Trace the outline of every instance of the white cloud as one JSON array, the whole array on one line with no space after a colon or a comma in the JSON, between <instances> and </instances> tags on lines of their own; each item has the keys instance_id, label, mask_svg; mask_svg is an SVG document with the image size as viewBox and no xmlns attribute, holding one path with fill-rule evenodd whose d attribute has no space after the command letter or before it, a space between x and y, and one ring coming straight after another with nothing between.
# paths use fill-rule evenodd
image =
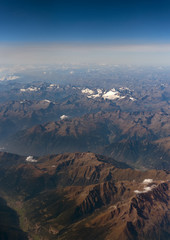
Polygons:
<instances>
[{"instance_id":1,"label":"white cloud","mask_svg":"<svg viewBox=\"0 0 170 240\"><path fill-rule=\"evenodd\" d=\"M32 157L34 156L28 156L26 159L27 162L37 162L37 160Z\"/></svg>"},{"instance_id":2,"label":"white cloud","mask_svg":"<svg viewBox=\"0 0 170 240\"><path fill-rule=\"evenodd\" d=\"M138 194L141 193L145 193L150 191L157 186L154 184L153 184L150 186L147 185L150 184L153 182L153 179L143 179L145 180L141 183L144 184L143 190L135 190L134 192Z\"/></svg>"},{"instance_id":3,"label":"white cloud","mask_svg":"<svg viewBox=\"0 0 170 240\"><path fill-rule=\"evenodd\" d=\"M61 118L59 119L63 120L68 118L68 116L67 115L63 115L59 117Z\"/></svg>"},{"instance_id":4,"label":"white cloud","mask_svg":"<svg viewBox=\"0 0 170 240\"><path fill-rule=\"evenodd\" d=\"M144 179L143 184L148 184L153 182L153 179Z\"/></svg>"}]
</instances>

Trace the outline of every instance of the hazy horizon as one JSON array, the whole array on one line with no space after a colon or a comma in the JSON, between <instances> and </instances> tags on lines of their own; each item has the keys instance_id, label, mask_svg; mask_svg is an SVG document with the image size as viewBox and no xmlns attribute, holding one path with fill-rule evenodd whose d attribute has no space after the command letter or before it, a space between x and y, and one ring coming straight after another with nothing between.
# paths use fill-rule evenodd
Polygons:
<instances>
[{"instance_id":1,"label":"hazy horizon","mask_svg":"<svg viewBox=\"0 0 170 240\"><path fill-rule=\"evenodd\" d=\"M104 0L83 1L74 0L70 1L52 0L33 0L2 0L0 7L0 27L1 31L0 38L0 63L3 64L46 64L67 63L80 64L85 63L110 64L165 65L169 65L170 59L170 32L169 28L170 16L170 2L167 0L162 1L158 0L143 1L125 0L116 1Z\"/></svg>"},{"instance_id":2,"label":"hazy horizon","mask_svg":"<svg viewBox=\"0 0 170 240\"><path fill-rule=\"evenodd\" d=\"M0 64L85 64L89 63L94 64L117 64L150 65L170 65L170 44L162 45L164 44L142 45L134 45L130 44L126 45L96 44L60 44L48 43L44 44L42 43L40 44L10 44L0 45Z\"/></svg>"}]
</instances>

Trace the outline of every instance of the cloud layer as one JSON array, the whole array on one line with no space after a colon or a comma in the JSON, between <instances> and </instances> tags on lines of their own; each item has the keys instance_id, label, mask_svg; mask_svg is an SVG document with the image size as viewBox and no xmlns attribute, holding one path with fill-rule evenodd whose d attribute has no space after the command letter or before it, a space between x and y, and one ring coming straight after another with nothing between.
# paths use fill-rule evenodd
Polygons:
<instances>
[{"instance_id":1,"label":"cloud layer","mask_svg":"<svg viewBox=\"0 0 170 240\"><path fill-rule=\"evenodd\" d=\"M169 65L170 59L170 44L150 45L122 45L100 44L102 45L86 44L87 45L80 44L74 45L76 44L52 44L48 43L46 44L20 44L12 45L0 45L0 64L59 64L65 63L80 64L84 63L109 64L123 64L152 65L156 64L161 65Z\"/></svg>"}]
</instances>

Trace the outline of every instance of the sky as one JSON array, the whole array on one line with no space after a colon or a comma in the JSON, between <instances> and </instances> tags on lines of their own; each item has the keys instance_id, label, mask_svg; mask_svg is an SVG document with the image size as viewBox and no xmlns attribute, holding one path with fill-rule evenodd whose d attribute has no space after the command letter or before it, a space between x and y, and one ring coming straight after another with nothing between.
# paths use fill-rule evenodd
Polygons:
<instances>
[{"instance_id":1,"label":"sky","mask_svg":"<svg viewBox=\"0 0 170 240\"><path fill-rule=\"evenodd\" d=\"M127 63L148 64L152 62L154 64L170 64L170 0L164 0L97 0L38 0L0 0L0 63L52 63L65 62L78 63L82 62L111 63Z\"/></svg>"}]
</instances>

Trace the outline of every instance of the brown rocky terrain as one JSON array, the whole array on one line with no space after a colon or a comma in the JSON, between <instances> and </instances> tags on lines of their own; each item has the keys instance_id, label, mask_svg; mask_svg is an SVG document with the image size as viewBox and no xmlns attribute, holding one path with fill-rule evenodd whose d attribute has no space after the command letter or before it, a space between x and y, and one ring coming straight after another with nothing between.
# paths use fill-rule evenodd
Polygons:
<instances>
[{"instance_id":1,"label":"brown rocky terrain","mask_svg":"<svg viewBox=\"0 0 170 240\"><path fill-rule=\"evenodd\" d=\"M35 239L50 240L57 239L62 240L83 239L126 239L130 240L137 239L141 240L150 239L168 239L170 235L169 218L170 175L168 171L159 170L139 171L130 169L127 165L93 153L78 153L51 155L45 157L33 158L26 158L11 154L3 153L0 157L1 168L0 185L0 191L1 197L5 199L9 207L15 211L19 216L20 226L23 231L28 234L29 239ZM3 163L5 159L11 163L3 167Z\"/></svg>"},{"instance_id":2,"label":"brown rocky terrain","mask_svg":"<svg viewBox=\"0 0 170 240\"><path fill-rule=\"evenodd\" d=\"M119 240L170 240L170 200L170 174L170 118L170 97L169 76L161 70L162 74L145 69L135 74L133 68L125 72L118 67L108 74L108 69L105 73L95 71L92 78L86 70L85 79L82 78L82 72L77 78L74 73L71 78L69 69L67 80L58 73L58 79L55 84L40 82L25 83L21 82L0 82L0 139L1 149L26 156L21 156L5 152L0 153L0 239L5 240L73 240L78 239ZM114 88L111 98L102 98L104 94ZM60 87L58 80L64 85ZM81 86L70 85L74 83ZM114 98L116 93L119 98ZM99 154L90 153L93 151Z\"/></svg>"},{"instance_id":3,"label":"brown rocky terrain","mask_svg":"<svg viewBox=\"0 0 170 240\"><path fill-rule=\"evenodd\" d=\"M67 100L64 99L61 103L60 101L56 102L50 101L46 99L39 101L28 100L16 101L11 101L1 104L0 105L0 142L2 142L9 136L17 132L17 131L29 128L37 124L45 123L50 121L59 120L62 115L67 115L68 117L72 117L81 116L86 113L95 113L103 109L107 111L119 108L115 104L111 102L107 102L101 99L97 101L94 99L89 99L85 97L81 96L82 97L76 95L71 97Z\"/></svg>"},{"instance_id":4,"label":"brown rocky terrain","mask_svg":"<svg viewBox=\"0 0 170 240\"><path fill-rule=\"evenodd\" d=\"M44 124L38 125L24 131L18 133L8 141L6 148L8 151L16 153L24 154L44 155L44 154L82 151L90 151L104 154L112 157L119 161L123 161L136 167L170 169L169 160L170 156L167 150L167 142L169 138L170 130L169 132L170 126L169 115L162 112L157 113L145 112L138 112L130 113L119 111L107 112L99 112L95 114L87 114L80 118L68 119L56 122L51 122Z\"/></svg>"}]
</instances>

